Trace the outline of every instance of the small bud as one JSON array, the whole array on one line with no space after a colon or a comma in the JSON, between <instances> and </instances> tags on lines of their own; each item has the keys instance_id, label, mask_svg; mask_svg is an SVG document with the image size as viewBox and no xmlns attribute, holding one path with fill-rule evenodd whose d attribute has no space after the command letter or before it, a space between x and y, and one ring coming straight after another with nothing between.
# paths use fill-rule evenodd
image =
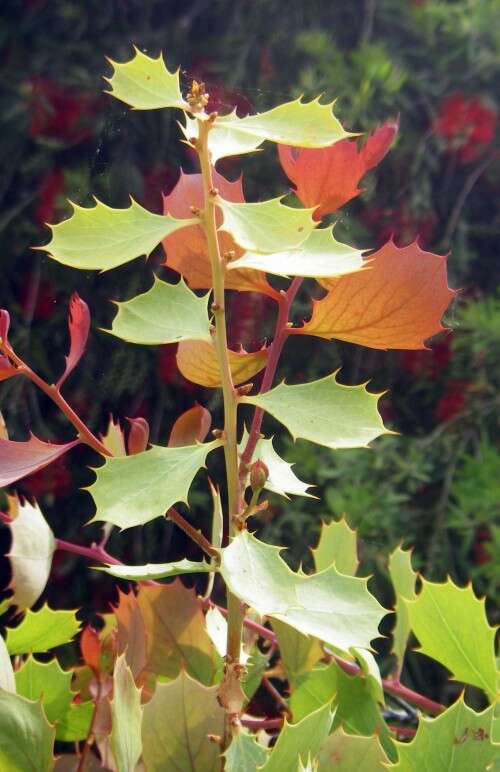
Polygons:
<instances>
[{"instance_id":1,"label":"small bud","mask_svg":"<svg viewBox=\"0 0 500 772\"><path fill-rule=\"evenodd\" d=\"M189 208L191 213L196 216L200 216L201 212L200 208L199 208L195 206L190 206Z\"/></svg>"},{"instance_id":2,"label":"small bud","mask_svg":"<svg viewBox=\"0 0 500 772\"><path fill-rule=\"evenodd\" d=\"M223 253L223 258L228 262L235 258L235 251L233 250L227 250L227 251Z\"/></svg>"},{"instance_id":3,"label":"small bud","mask_svg":"<svg viewBox=\"0 0 500 772\"><path fill-rule=\"evenodd\" d=\"M223 430L219 429L213 429L211 433L212 433L212 435L215 439L219 439L222 438L223 434Z\"/></svg>"},{"instance_id":4,"label":"small bud","mask_svg":"<svg viewBox=\"0 0 500 772\"><path fill-rule=\"evenodd\" d=\"M248 383L243 385L236 388L236 392L238 396L245 396L250 393L253 387L253 383Z\"/></svg>"},{"instance_id":5,"label":"small bud","mask_svg":"<svg viewBox=\"0 0 500 772\"><path fill-rule=\"evenodd\" d=\"M209 190L210 194L210 195L214 197L218 195L219 194L219 190L217 188L213 188Z\"/></svg>"},{"instance_id":6,"label":"small bud","mask_svg":"<svg viewBox=\"0 0 500 772\"><path fill-rule=\"evenodd\" d=\"M253 490L261 490L265 485L269 477L269 470L266 464L259 459L251 465L250 472L250 484Z\"/></svg>"}]
</instances>

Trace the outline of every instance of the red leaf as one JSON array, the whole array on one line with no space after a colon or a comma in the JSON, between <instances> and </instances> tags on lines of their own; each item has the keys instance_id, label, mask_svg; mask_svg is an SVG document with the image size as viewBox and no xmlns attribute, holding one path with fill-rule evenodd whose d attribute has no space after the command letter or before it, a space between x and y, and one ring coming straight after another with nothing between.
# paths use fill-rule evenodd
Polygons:
<instances>
[{"instance_id":1,"label":"red leaf","mask_svg":"<svg viewBox=\"0 0 500 772\"><path fill-rule=\"evenodd\" d=\"M99 670L99 660L101 652L101 644L98 633L92 626L88 625L83 629L80 639L80 647L84 663L98 673Z\"/></svg>"},{"instance_id":2,"label":"red leaf","mask_svg":"<svg viewBox=\"0 0 500 772\"><path fill-rule=\"evenodd\" d=\"M70 350L68 356L65 357L66 361L66 367L57 384L59 390L66 379L76 366L84 353L90 326L90 313L87 304L79 297L78 293L74 292L70 300L68 324L70 335Z\"/></svg>"},{"instance_id":3,"label":"red leaf","mask_svg":"<svg viewBox=\"0 0 500 772\"><path fill-rule=\"evenodd\" d=\"M296 187L295 193L305 207L317 207L313 217L318 221L327 214L334 212L345 203L362 192L357 186L362 177L382 160L387 153L397 131L397 122L388 122L371 134L362 148L358 151L357 140L342 140L328 147L315 149L307 148L298 148L282 145L278 146L279 158L284 171Z\"/></svg>"},{"instance_id":4,"label":"red leaf","mask_svg":"<svg viewBox=\"0 0 500 772\"><path fill-rule=\"evenodd\" d=\"M79 438L63 445L47 442L43 442L31 433L29 441L15 441L0 439L0 487L4 487L45 467L81 442Z\"/></svg>"},{"instance_id":5,"label":"red leaf","mask_svg":"<svg viewBox=\"0 0 500 772\"><path fill-rule=\"evenodd\" d=\"M197 403L195 406L189 409L179 416L173 425L168 443L168 447L180 447L193 444L197 441L202 443L209 432L212 420L209 411Z\"/></svg>"},{"instance_id":6,"label":"red leaf","mask_svg":"<svg viewBox=\"0 0 500 772\"><path fill-rule=\"evenodd\" d=\"M455 293L447 285L446 258L424 251L415 243L401 248L390 241L368 258L369 264L366 270L335 279L321 280L321 284L330 290L324 298L314 302L312 317L303 327L291 330L296 334L307 334L329 339L338 339L377 349L418 349L425 348L424 340L443 330L440 322L441 317Z\"/></svg>"},{"instance_id":7,"label":"red leaf","mask_svg":"<svg viewBox=\"0 0 500 772\"><path fill-rule=\"evenodd\" d=\"M10 324L10 317L9 312L3 309L0 309L0 338L3 342L8 343L8 332Z\"/></svg>"},{"instance_id":8,"label":"red leaf","mask_svg":"<svg viewBox=\"0 0 500 772\"><path fill-rule=\"evenodd\" d=\"M148 443L150 431L148 421L142 417L138 417L134 418L126 418L130 425L127 443L127 449L129 455L137 454L146 450Z\"/></svg>"},{"instance_id":9,"label":"red leaf","mask_svg":"<svg viewBox=\"0 0 500 772\"><path fill-rule=\"evenodd\" d=\"M209 289L212 285L211 269L205 236L201 226L193 225L173 233L162 241L166 256L166 265L181 273L192 289ZM164 214L169 214L174 217L184 219L193 217L190 206L203 208L203 190L201 174L186 174L181 170L179 180L170 194L164 196ZM257 291L277 298L278 294L267 282L263 273L248 269L238 269L227 273L225 287L242 291ZM230 202L239 203L244 202L241 177L233 182L228 181L214 169L213 176L214 184L223 198ZM218 235L221 254L233 250L236 259L245 251L236 245L232 237L223 231ZM217 209L217 226L222 224L222 213Z\"/></svg>"}]
</instances>

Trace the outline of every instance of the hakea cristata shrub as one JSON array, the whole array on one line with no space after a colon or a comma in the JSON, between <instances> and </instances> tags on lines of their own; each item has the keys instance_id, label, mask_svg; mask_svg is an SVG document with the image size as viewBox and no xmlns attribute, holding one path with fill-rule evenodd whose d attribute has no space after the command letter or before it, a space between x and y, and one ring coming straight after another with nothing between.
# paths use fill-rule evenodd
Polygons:
<instances>
[{"instance_id":1,"label":"hakea cristata shrub","mask_svg":"<svg viewBox=\"0 0 500 772\"><path fill-rule=\"evenodd\" d=\"M137 345L178 345L176 362L185 379L222 391L224 426L213 429L210 411L197 403L177 418L166 446L149 446L149 427L144 419L133 419L125 431L112 421L105 436L97 437L63 398L63 385L84 354L90 323L89 307L75 294L70 302L67 366L54 384L46 383L10 346L8 311L0 315L0 379L27 377L55 402L76 429L75 439L60 445L31 436L23 442L0 438L0 485L9 489L9 506L1 518L11 531L12 593L1 609L15 611L0 641L0 768L8 770L90 769L209 772L383 769L487 770L495 763L493 706L496 696L494 633L472 588L416 579L410 552L398 547L388 558L396 600L390 673L383 679L371 645L387 612L370 591L358 563L356 536L344 520L323 525L311 573L290 571L278 548L260 541L246 525L267 506L267 496L308 496L308 489L261 431L264 414L269 413L294 436L336 450L366 446L387 432L377 408L378 397L364 385L344 386L332 372L311 383L273 383L283 347L289 335L337 339L377 349L423 349L428 338L441 330L441 317L454 293L447 286L445 258L422 250L416 242L400 248L392 240L369 254L337 241L333 227L321 226L321 218L357 194L359 181L388 151L397 127L389 122L359 145L332 114L332 105L296 100L257 115L207 113L204 86L195 82L183 95L177 74L137 50L129 62L113 65L109 93L137 110L178 109L183 116L182 133L199 159L199 174L182 174L158 216L133 201L126 209L113 209L98 200L90 209L74 205L72 217L54 226L46 250L53 259L77 269L108 271L164 245L167 265L181 274L177 284L153 276L150 290L119 304L110 334ZM36 503L23 502L15 494L15 482L64 455L81 442L96 451L95 481L88 490L95 506L94 520L104 522L103 542L86 547L56 538ZM48 580L55 550L84 554L96 568L130 584L118 586L116 602L98 631L86 626L79 637L82 660L66 671L50 653L80 633L75 611L35 606ZM105 550L110 531L141 526L156 518L169 518L194 541L204 559L127 566ZM265 140L278 144L281 161L305 208L287 205L282 198L246 203L242 180L228 181L215 169L220 158L255 152ZM420 651L448 668L453 679L481 690L485 710L476 713L461 696L445 706L405 686L404 658L411 631L420 642ZM228 348L226 305L230 292L261 293L277 310L272 342L255 351ZM212 528L206 535L178 511L208 454L224 453L225 481L209 482ZM307 320L294 326L288 320L303 277L317 280L324 291ZM207 574L203 597L183 585L180 574ZM259 689L268 691L277 708L263 716L252 699ZM224 608L211 600L215 575L227 590ZM239 404L254 410L250 427L242 427ZM68 757L54 762L54 741L58 752ZM250 380L263 372L259 390Z\"/></svg>"}]
</instances>

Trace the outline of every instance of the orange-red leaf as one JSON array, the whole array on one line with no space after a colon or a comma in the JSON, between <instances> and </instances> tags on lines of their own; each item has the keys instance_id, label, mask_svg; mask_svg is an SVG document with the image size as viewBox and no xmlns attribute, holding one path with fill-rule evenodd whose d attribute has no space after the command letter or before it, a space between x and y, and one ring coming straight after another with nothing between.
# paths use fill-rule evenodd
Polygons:
<instances>
[{"instance_id":1,"label":"orange-red leaf","mask_svg":"<svg viewBox=\"0 0 500 772\"><path fill-rule=\"evenodd\" d=\"M181 447L195 444L197 442L203 442L210 429L212 421L211 414L207 409L197 403L196 405L186 411L179 416L173 425L168 443L168 447Z\"/></svg>"},{"instance_id":2,"label":"orange-red leaf","mask_svg":"<svg viewBox=\"0 0 500 772\"><path fill-rule=\"evenodd\" d=\"M86 625L83 630L80 639L80 648L85 664L97 672L99 671L99 662L101 651L101 643L98 632L90 625Z\"/></svg>"},{"instance_id":3,"label":"orange-red leaf","mask_svg":"<svg viewBox=\"0 0 500 772\"><path fill-rule=\"evenodd\" d=\"M221 381L219 367L213 344L202 341L183 341L178 345L177 356L177 364L180 371L185 378L201 386L216 388L221 386ZM244 351L238 352L228 350L228 356L234 384L238 385L246 381L266 367L268 352L267 348L259 351L250 353Z\"/></svg>"},{"instance_id":4,"label":"orange-red leaf","mask_svg":"<svg viewBox=\"0 0 500 772\"><path fill-rule=\"evenodd\" d=\"M129 455L137 454L146 450L148 443L150 430L148 422L144 417L137 417L135 418L126 418L130 425L127 442L127 450Z\"/></svg>"},{"instance_id":5,"label":"orange-red leaf","mask_svg":"<svg viewBox=\"0 0 500 772\"><path fill-rule=\"evenodd\" d=\"M282 145L278 146L279 156L282 168L296 187L295 193L306 208L317 206L313 217L318 220L327 214L334 212L348 201L363 192L357 187L362 177L382 160L389 148L397 131L397 124L389 121L371 134L364 145L359 150L356 140L345 139L323 149L299 148Z\"/></svg>"},{"instance_id":6,"label":"orange-red leaf","mask_svg":"<svg viewBox=\"0 0 500 772\"><path fill-rule=\"evenodd\" d=\"M43 442L31 433L29 441L13 441L6 439L0 439L0 487L6 486L33 473L42 469L64 454L80 442L79 438L66 444L55 444L48 442Z\"/></svg>"},{"instance_id":7,"label":"orange-red leaf","mask_svg":"<svg viewBox=\"0 0 500 772\"><path fill-rule=\"evenodd\" d=\"M59 390L63 383L77 365L84 352L88 336L90 325L90 312L86 303L79 296L75 291L71 297L70 302L68 324L70 336L70 347L69 354L65 357L66 361L66 367L57 384Z\"/></svg>"},{"instance_id":8,"label":"orange-red leaf","mask_svg":"<svg viewBox=\"0 0 500 772\"><path fill-rule=\"evenodd\" d=\"M334 279L321 280L321 284L330 291L322 300L314 301L312 317L305 325L292 331L297 334L307 334L329 339L335 338L377 349L418 349L425 348L424 340L444 329L439 321L455 293L447 286L446 257L423 251L415 242L399 249L392 240L368 258L369 266L366 270Z\"/></svg>"},{"instance_id":9,"label":"orange-red leaf","mask_svg":"<svg viewBox=\"0 0 500 772\"><path fill-rule=\"evenodd\" d=\"M182 229L165 238L162 243L166 254L166 264L181 274L192 289L207 289L212 287L211 269L205 236L200 225L194 225ZM179 179L171 193L164 197L164 213L180 219L192 218L191 206L203 208L203 195L202 178L200 174L185 174L182 170ZM278 294L267 282L263 273L248 268L227 272L225 288L243 291L257 291L276 298ZM214 169L213 176L214 185L225 200L235 203L244 202L241 177L233 182L228 181ZM227 232L219 232L218 236L221 254L232 250L236 258L241 257L244 252ZM217 210L217 226L222 224L222 213Z\"/></svg>"}]
</instances>

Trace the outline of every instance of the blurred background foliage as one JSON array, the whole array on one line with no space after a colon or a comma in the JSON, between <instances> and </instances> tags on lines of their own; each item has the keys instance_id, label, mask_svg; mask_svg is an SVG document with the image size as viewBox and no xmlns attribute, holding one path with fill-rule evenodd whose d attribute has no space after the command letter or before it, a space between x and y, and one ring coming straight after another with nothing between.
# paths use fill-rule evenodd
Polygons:
<instances>
[{"instance_id":1,"label":"blurred background foliage","mask_svg":"<svg viewBox=\"0 0 500 772\"><path fill-rule=\"evenodd\" d=\"M184 85L193 77L206 81L214 110L257 111L301 94L337 98L336 113L349 130L365 132L398 115L401 129L391 153L364 182L365 193L337 213L339 238L364 248L380 246L391 234L400 246L418 237L421 247L443 254L450 251L450 286L462 288L446 319L454 334L442 334L423 352L383 352L311 339L289 341L280 374L296 381L318 377L339 366L344 383L372 380L374 390L389 389L382 401L385 421L402 436L380 438L370 450L334 452L281 436L278 445L301 478L317 485L318 499L271 500L269 510L255 523L264 538L289 546L291 562L308 561L307 547L318 533L320 517L346 515L363 540L363 570L376 572L383 593L388 551L401 542L415 546L414 563L429 578L468 581L498 609L499 499L498 405L500 325L498 238L500 227L497 115L500 102L500 1L494 0L359 0L352 1L208 0L85 0L4 0L1 7L0 180L0 305L12 313L12 344L50 382L60 372L67 343L67 305L75 288L90 305L94 327L87 353L65 388L66 397L95 431L105 432L108 417L145 416L150 421L152 442L165 443L174 418L198 399L220 417L217 395L187 382L175 370L175 346L137 348L97 332L115 315L109 299L126 299L151 285L151 269L160 266L161 253L103 275L72 271L30 250L49 239L45 224L69 215L66 199L89 205L91 192L112 206L125 206L129 194L153 210L161 211L161 192L172 189L180 167L195 172L194 159L179 142L174 111L132 112L102 94L106 55L121 62L130 58L132 42L151 55L164 50L170 69L180 63ZM18 486L19 492L37 497L57 536L85 543L98 536L97 526L83 528L91 513L91 498L75 489L92 481L93 453L82 447ZM18 378L1 384L0 403L12 439L25 439L30 428L43 439L68 440L74 431L46 399ZM86 614L105 609L113 584L89 571L79 558L58 553L48 599L59 606L82 605ZM182 534L159 522L112 537L109 550L131 561L173 559L187 550ZM261 154L225 162L221 170L233 179L242 167L249 200L280 193L289 186L270 144ZM243 292L231 298L232 342L255 348L271 333L274 309L261 297ZM200 474L188 516L201 525L209 522L206 478ZM296 319L309 315L307 293L301 293Z\"/></svg>"}]
</instances>

